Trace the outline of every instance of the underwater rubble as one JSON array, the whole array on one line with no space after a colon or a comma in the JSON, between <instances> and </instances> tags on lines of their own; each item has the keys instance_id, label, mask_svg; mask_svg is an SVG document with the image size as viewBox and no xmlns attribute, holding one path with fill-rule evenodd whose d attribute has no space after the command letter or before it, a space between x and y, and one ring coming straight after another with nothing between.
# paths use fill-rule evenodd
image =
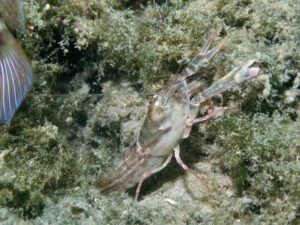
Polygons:
<instances>
[{"instance_id":1,"label":"underwater rubble","mask_svg":"<svg viewBox=\"0 0 300 225\"><path fill-rule=\"evenodd\" d=\"M300 218L300 54L300 4L292 0L280 0L271 4L266 0L251 1L203 0L135 1L129 0L75 0L25 0L24 4L26 21L26 33L19 38L32 64L34 75L33 87L9 126L0 126L0 224L217 224L300 224ZM211 32L218 30L227 39L221 51L206 69L194 77L206 86L223 76L239 63L249 59L257 59L261 72L260 77L234 88L215 99L218 106L229 106L229 110L220 118L195 125L189 138L181 142L182 157L186 163L205 178L211 187L210 191L206 190L202 183L173 163L163 171L148 179L142 187L140 201L134 202L134 189L125 193L103 194L94 185L95 181L113 166L136 137L146 112L145 101L163 88L170 75L184 68L201 47Z\"/></svg>"}]
</instances>

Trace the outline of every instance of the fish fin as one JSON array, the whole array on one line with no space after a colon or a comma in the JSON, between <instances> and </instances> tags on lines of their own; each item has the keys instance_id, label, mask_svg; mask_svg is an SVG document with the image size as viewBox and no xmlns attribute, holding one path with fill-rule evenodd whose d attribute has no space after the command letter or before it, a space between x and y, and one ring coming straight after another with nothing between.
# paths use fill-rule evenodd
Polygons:
<instances>
[{"instance_id":1,"label":"fish fin","mask_svg":"<svg viewBox=\"0 0 300 225\"><path fill-rule=\"evenodd\" d=\"M7 25L12 29L16 30L23 33L25 30L25 19L23 11L23 2L20 0L1 0L0 3L0 12L1 16L4 20Z\"/></svg>"},{"instance_id":2,"label":"fish fin","mask_svg":"<svg viewBox=\"0 0 300 225\"><path fill-rule=\"evenodd\" d=\"M29 62L27 59L25 54L22 49L13 37L8 31L3 31L0 35L5 35L7 40L1 43L0 48L0 124L9 124L14 114L24 99L26 95L30 88L32 81L32 70Z\"/></svg>"}]
</instances>

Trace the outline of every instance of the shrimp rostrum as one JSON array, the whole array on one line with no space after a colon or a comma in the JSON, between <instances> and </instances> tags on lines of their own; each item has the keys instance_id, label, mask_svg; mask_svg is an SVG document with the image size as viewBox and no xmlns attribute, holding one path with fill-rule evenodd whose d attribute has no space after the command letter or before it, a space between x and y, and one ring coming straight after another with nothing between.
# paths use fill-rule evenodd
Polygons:
<instances>
[{"instance_id":1,"label":"shrimp rostrum","mask_svg":"<svg viewBox=\"0 0 300 225\"><path fill-rule=\"evenodd\" d=\"M203 178L184 164L180 157L180 149L178 143L180 139L189 137L192 125L201 122L221 114L225 107L212 107L205 116L198 117L200 106L206 102L210 102L212 97L220 94L233 86L258 75L259 68L252 66L256 60L251 60L246 62L240 66L235 68L228 74L219 80L215 82L208 88L200 93L200 83L188 84L187 78L195 74L208 63L223 45L223 41L219 42L215 47L210 48L216 37L216 33L212 33L200 52L181 73L173 74L167 83L166 87L157 94L153 96L153 100L148 105L148 110L141 128L135 145L129 149L119 164L107 174L98 181L97 185L102 191L107 192L125 190L132 187L137 184L135 199L138 198L143 181L152 175L165 168L169 163L174 155L177 162L184 169L194 174L198 179L203 180Z\"/></svg>"}]
</instances>

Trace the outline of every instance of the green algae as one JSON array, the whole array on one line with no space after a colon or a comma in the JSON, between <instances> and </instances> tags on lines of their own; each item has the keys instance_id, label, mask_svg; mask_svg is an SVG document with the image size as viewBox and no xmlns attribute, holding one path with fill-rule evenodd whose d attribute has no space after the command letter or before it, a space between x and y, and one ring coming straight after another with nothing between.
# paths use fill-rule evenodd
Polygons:
<instances>
[{"instance_id":1,"label":"green algae","mask_svg":"<svg viewBox=\"0 0 300 225\"><path fill-rule=\"evenodd\" d=\"M0 222L7 224L214 224L284 224L288 222L295 225L299 219L299 134L299 92L300 44L299 40L300 6L296 1L277 1L272 4L265 0L254 1L224 0L207 1L201 0L141 1L85 1L25 0L27 33L22 37L22 43L32 63L35 74L35 80L32 90L8 128L0 128ZM182 69L199 50L211 32L221 29L221 36L226 36L226 43L209 67L202 72L201 81L206 85L223 76L239 63L249 59L257 58L262 78L235 88L217 100L222 104L231 106L230 112L224 117L195 129L188 143L183 143L183 150L197 152L201 144L212 151L206 151L208 161L215 160L214 166L232 179L234 196L226 198L216 192L215 197L219 202L219 207L214 207L211 214L200 208L204 203L195 199L189 203L191 207L175 207L171 213L168 205L163 204L159 194L158 206L154 209L148 201L147 205L132 202L132 196L124 194L106 197L93 187L94 181L112 165L112 161L133 141L144 113L143 100L163 87L170 74ZM114 80L115 84L103 83ZM194 156L187 154L188 160ZM178 175L174 175L174 180L178 180ZM161 187L153 187L154 192Z\"/></svg>"},{"instance_id":2,"label":"green algae","mask_svg":"<svg viewBox=\"0 0 300 225\"><path fill-rule=\"evenodd\" d=\"M293 122L287 117L276 113L271 117L261 114L257 114L252 118L242 115L235 115L227 116L222 120L215 124L218 130L215 142L222 149L227 149L216 153L221 159L222 167L231 177L238 196L247 196L254 205L238 216L242 221L244 214L251 214L249 220L259 224L264 221L270 224L276 221L281 224L296 218L295 216L300 197L299 188L300 175L298 154L299 156L299 130L300 126L299 122Z\"/></svg>"}]
</instances>

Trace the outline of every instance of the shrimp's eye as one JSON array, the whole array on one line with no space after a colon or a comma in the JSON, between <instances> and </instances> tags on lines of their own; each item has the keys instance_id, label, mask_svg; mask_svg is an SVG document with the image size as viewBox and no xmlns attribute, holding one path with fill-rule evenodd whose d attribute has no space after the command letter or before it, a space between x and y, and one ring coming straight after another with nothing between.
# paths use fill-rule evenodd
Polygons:
<instances>
[{"instance_id":1,"label":"shrimp's eye","mask_svg":"<svg viewBox=\"0 0 300 225\"><path fill-rule=\"evenodd\" d=\"M153 98L153 102L154 106L157 106L155 107L160 106L161 102L161 96L159 95L154 95Z\"/></svg>"}]
</instances>

